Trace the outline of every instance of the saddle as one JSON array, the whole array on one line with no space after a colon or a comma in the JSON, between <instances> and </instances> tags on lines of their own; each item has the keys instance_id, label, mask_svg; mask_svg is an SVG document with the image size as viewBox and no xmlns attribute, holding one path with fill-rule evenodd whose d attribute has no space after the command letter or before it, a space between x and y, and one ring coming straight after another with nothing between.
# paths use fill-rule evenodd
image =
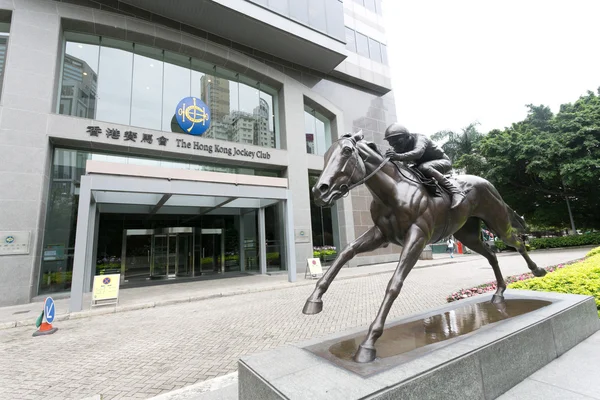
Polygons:
<instances>
[{"instance_id":1,"label":"saddle","mask_svg":"<svg viewBox=\"0 0 600 400\"><path fill-rule=\"evenodd\" d=\"M442 197L442 193L447 193L451 198L451 193L449 192L439 185L435 179L426 177L417 167L415 164L409 166L405 166L399 162L393 161L391 162L398 168L399 172L403 175L403 168L405 168L412 172L419 183L423 185L429 194L433 197ZM405 176L406 179L413 180L410 178Z\"/></svg>"}]
</instances>

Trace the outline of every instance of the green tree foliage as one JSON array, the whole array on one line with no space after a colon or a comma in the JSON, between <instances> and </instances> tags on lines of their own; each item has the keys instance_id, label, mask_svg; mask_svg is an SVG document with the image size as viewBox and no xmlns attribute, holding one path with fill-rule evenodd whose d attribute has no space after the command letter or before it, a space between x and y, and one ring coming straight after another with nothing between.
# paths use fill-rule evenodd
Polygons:
<instances>
[{"instance_id":1,"label":"green tree foliage","mask_svg":"<svg viewBox=\"0 0 600 400\"><path fill-rule=\"evenodd\" d=\"M479 143L484 135L476 129L479 123L471 123L459 133L448 130L438 132L432 135L431 139L435 141L445 141L441 146L444 151L450 158L455 168L463 171L469 174L476 174L484 169L484 160L478 154L476 150Z\"/></svg>"},{"instance_id":2,"label":"green tree foliage","mask_svg":"<svg viewBox=\"0 0 600 400\"><path fill-rule=\"evenodd\" d=\"M527 221L536 225L569 228L570 224L566 202L568 196L577 228L600 228L600 121L600 96L590 91L573 103L563 104L557 114L553 115L549 107L542 105L528 105L528 115L524 120L502 130L492 130L486 135L479 134L472 123L459 134L447 131L439 132L431 137L435 140L448 139L442 146L454 163L455 167L465 169L467 173L483 176L494 184L508 204L526 217Z\"/></svg>"}]
</instances>

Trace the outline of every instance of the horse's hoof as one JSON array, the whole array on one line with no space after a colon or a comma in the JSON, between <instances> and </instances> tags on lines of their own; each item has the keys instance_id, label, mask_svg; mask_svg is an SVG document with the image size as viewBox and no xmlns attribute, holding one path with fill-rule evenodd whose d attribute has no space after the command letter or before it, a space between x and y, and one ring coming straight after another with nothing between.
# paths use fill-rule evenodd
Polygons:
<instances>
[{"instance_id":1,"label":"horse's hoof","mask_svg":"<svg viewBox=\"0 0 600 400\"><path fill-rule=\"evenodd\" d=\"M534 276L538 277L542 277L546 275L547 273L547 271L541 268L538 268L532 271L532 272Z\"/></svg>"},{"instance_id":2,"label":"horse's hoof","mask_svg":"<svg viewBox=\"0 0 600 400\"><path fill-rule=\"evenodd\" d=\"M493 304L497 304L504 303L505 301L504 297L501 295L494 294L492 297L491 302Z\"/></svg>"},{"instance_id":3,"label":"horse's hoof","mask_svg":"<svg viewBox=\"0 0 600 400\"><path fill-rule=\"evenodd\" d=\"M358 349L355 355L354 356L354 361L358 363L365 363L372 362L376 357L376 349L374 348L363 347L362 343Z\"/></svg>"},{"instance_id":4,"label":"horse's hoof","mask_svg":"<svg viewBox=\"0 0 600 400\"><path fill-rule=\"evenodd\" d=\"M317 314L321 312L323 308L323 304L322 300L315 301L307 300L304 307L302 313L308 315L312 315Z\"/></svg>"}]
</instances>

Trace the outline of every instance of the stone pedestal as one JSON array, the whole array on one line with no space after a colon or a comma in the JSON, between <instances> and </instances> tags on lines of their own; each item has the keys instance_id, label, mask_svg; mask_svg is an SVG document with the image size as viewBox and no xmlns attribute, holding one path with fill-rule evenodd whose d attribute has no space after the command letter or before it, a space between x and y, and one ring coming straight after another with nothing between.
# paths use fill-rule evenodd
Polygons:
<instances>
[{"instance_id":1,"label":"stone pedestal","mask_svg":"<svg viewBox=\"0 0 600 400\"><path fill-rule=\"evenodd\" d=\"M369 364L354 364L349 360L337 359L329 351L336 344L347 343L367 331L363 328L300 344L287 346L267 352L242 358L239 362L239 400L259 399L266 400L284 399L339 400L364 399L442 399L457 398L494 399L520 382L600 329L594 298L585 296L510 290L506 292L506 300L539 300L547 302L543 307L525 314L482 326L471 332L400 354L377 348L379 357ZM447 305L418 315L387 321L386 330L402 324L409 326L422 319L426 321L442 313L450 326L468 323L455 317L456 308L490 301L491 297L483 295Z\"/></svg>"}]
</instances>

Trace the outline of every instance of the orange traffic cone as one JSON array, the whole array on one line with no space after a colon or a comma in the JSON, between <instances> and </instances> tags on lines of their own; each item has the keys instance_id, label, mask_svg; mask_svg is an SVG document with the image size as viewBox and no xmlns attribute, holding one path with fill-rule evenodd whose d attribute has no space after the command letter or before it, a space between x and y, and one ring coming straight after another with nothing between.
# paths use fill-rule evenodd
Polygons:
<instances>
[{"instance_id":1,"label":"orange traffic cone","mask_svg":"<svg viewBox=\"0 0 600 400\"><path fill-rule=\"evenodd\" d=\"M33 336L47 335L52 334L58 330L58 328L53 327L51 323L54 319L55 312L54 307L54 303L51 298L47 298L44 307L44 309L36 321L36 327L39 329L33 333ZM47 311L50 314L45 315Z\"/></svg>"}]
</instances>

